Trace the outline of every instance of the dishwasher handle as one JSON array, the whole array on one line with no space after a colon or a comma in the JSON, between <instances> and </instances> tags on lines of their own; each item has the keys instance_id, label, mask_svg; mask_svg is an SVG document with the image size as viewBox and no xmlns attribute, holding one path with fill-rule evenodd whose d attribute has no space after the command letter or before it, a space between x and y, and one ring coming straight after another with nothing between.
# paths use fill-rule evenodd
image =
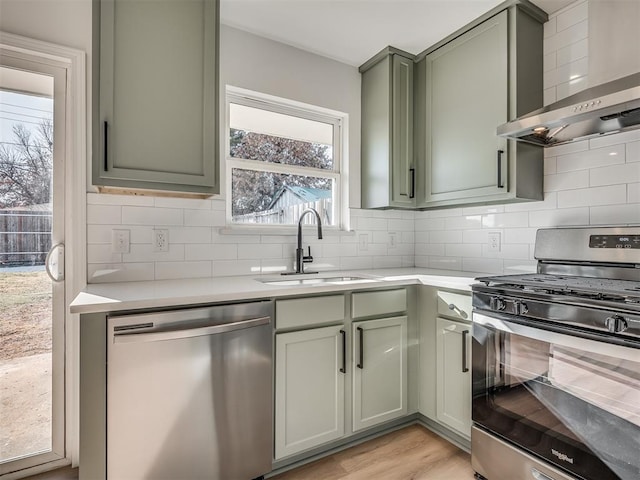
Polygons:
<instances>
[{"instance_id":1,"label":"dishwasher handle","mask_svg":"<svg viewBox=\"0 0 640 480\"><path fill-rule=\"evenodd\" d=\"M258 318L214 325L195 328L189 328L166 331L146 332L137 333L132 329L121 332L114 332L113 340L113 344L152 342L189 338L208 335L215 335L259 326L269 324L271 320L270 315Z\"/></svg>"}]
</instances>

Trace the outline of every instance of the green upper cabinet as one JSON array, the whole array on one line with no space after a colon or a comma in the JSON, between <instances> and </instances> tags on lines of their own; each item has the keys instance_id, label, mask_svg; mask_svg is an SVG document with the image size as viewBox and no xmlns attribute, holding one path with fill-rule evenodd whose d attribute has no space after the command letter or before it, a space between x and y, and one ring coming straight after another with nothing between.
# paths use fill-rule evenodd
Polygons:
<instances>
[{"instance_id":1,"label":"green upper cabinet","mask_svg":"<svg viewBox=\"0 0 640 480\"><path fill-rule=\"evenodd\" d=\"M362 208L415 207L415 170L413 162L413 114L414 67L413 56L389 46L361 67L362 79Z\"/></svg>"},{"instance_id":2,"label":"green upper cabinet","mask_svg":"<svg viewBox=\"0 0 640 480\"><path fill-rule=\"evenodd\" d=\"M425 208L474 204L503 203L530 200L543 200L543 149L508 141L496 135L496 127L518 116L540 107L543 103L542 60L543 27L540 18L534 18L517 5L500 12L418 57L416 68L416 153L420 169L418 206Z\"/></svg>"},{"instance_id":3,"label":"green upper cabinet","mask_svg":"<svg viewBox=\"0 0 640 480\"><path fill-rule=\"evenodd\" d=\"M100 0L100 45L99 116L94 116L93 183L98 186L126 189L145 189L200 194L219 193L218 161L218 74L219 0L155 1Z\"/></svg>"}]
</instances>

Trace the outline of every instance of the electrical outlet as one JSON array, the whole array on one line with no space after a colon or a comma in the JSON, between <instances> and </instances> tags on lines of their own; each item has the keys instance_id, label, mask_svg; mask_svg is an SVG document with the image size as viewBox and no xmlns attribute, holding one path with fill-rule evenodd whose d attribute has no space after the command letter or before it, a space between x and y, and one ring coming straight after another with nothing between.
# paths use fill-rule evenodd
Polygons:
<instances>
[{"instance_id":1,"label":"electrical outlet","mask_svg":"<svg viewBox=\"0 0 640 480\"><path fill-rule=\"evenodd\" d=\"M169 248L169 235L167 229L153 229L153 240L152 238L153 245L153 252L168 252Z\"/></svg>"},{"instance_id":2,"label":"electrical outlet","mask_svg":"<svg viewBox=\"0 0 640 480\"><path fill-rule=\"evenodd\" d=\"M397 246L397 233L395 232L389 232L388 235L388 248L391 249L395 249Z\"/></svg>"},{"instance_id":3,"label":"electrical outlet","mask_svg":"<svg viewBox=\"0 0 640 480\"><path fill-rule=\"evenodd\" d=\"M367 251L368 249L368 235L366 234L360 234L358 238L359 238L358 247L360 252L361 251Z\"/></svg>"},{"instance_id":4,"label":"electrical outlet","mask_svg":"<svg viewBox=\"0 0 640 480\"><path fill-rule=\"evenodd\" d=\"M488 251L491 252L500 252L501 248L501 233L499 232L489 232L488 235Z\"/></svg>"},{"instance_id":5,"label":"electrical outlet","mask_svg":"<svg viewBox=\"0 0 640 480\"><path fill-rule=\"evenodd\" d=\"M112 253L130 253L130 230L126 229L112 229Z\"/></svg>"}]
</instances>

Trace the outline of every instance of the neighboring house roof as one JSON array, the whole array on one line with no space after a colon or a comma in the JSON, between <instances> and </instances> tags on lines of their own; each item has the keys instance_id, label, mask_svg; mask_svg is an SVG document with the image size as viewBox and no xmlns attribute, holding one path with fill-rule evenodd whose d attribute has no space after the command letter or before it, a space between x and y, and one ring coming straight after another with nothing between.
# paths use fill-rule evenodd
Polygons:
<instances>
[{"instance_id":1,"label":"neighboring house roof","mask_svg":"<svg viewBox=\"0 0 640 480\"><path fill-rule=\"evenodd\" d=\"M268 208L268 209L272 209L284 193L287 190L300 199L300 203L308 203L317 201L322 199L331 198L332 193L331 190L296 186L284 186L275 194Z\"/></svg>"}]
</instances>

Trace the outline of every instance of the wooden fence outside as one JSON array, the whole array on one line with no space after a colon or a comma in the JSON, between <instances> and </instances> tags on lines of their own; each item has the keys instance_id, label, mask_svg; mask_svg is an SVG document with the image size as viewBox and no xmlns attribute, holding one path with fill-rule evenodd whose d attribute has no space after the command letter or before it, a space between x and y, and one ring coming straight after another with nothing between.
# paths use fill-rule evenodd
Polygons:
<instances>
[{"instance_id":1,"label":"wooden fence outside","mask_svg":"<svg viewBox=\"0 0 640 480\"><path fill-rule=\"evenodd\" d=\"M43 265L47 253L51 246L52 212L44 210L0 210L0 267Z\"/></svg>"},{"instance_id":2,"label":"wooden fence outside","mask_svg":"<svg viewBox=\"0 0 640 480\"><path fill-rule=\"evenodd\" d=\"M314 202L300 203L282 208L278 208L242 215L237 215L233 217L233 223L268 224L278 224L285 225L297 224L301 214L305 209L310 207L316 209L321 217L323 224L328 225L332 225L332 204L331 199L322 199ZM316 222L314 215L307 215L303 221L303 224L315 224Z\"/></svg>"}]
</instances>

